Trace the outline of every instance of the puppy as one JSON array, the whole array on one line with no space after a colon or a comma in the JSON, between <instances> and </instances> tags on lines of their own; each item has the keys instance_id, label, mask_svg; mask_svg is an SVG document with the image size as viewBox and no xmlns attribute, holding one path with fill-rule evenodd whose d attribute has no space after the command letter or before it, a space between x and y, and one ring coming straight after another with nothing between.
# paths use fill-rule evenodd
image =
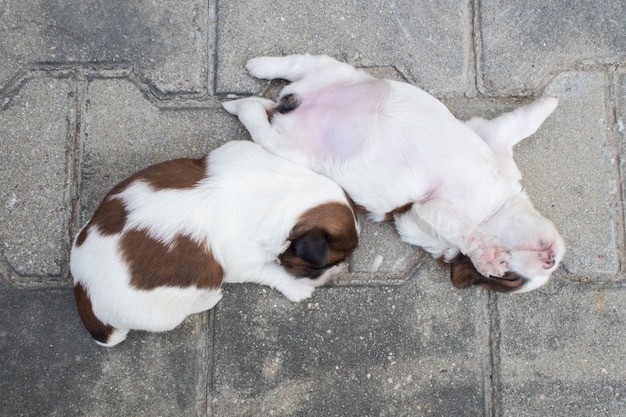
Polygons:
<instances>
[{"instance_id":1,"label":"puppy","mask_svg":"<svg viewBox=\"0 0 626 417\"><path fill-rule=\"evenodd\" d=\"M124 180L108 193L89 222L78 235L72 247L70 265L79 314L85 326L98 343L104 346L112 346L125 339L129 329L163 331L174 329L187 315L211 309L222 297L221 282L250 282L267 285L280 291L291 301L299 301L311 296L312 292L338 270L338 265L357 245L358 226L349 200L342 189L331 180L266 151L252 142L233 140L200 159L177 159L151 166Z\"/></svg>"},{"instance_id":2,"label":"puppy","mask_svg":"<svg viewBox=\"0 0 626 417\"><path fill-rule=\"evenodd\" d=\"M545 284L564 256L564 242L552 223L535 210L520 183L521 175L512 157L512 146L533 133L557 106L557 98L546 97L492 120L476 118L464 123L456 119L443 104L422 90L406 83L377 79L363 71L325 56L294 55L283 57L260 57L248 61L247 69L255 77L266 79L282 78L292 82L281 91L278 104L256 97L224 102L226 110L238 116L255 141L271 152L285 157L329 177L343 187L356 204L365 208L374 220L393 220L403 240L422 247L434 256L452 264L452 281L458 288L478 284L492 290L525 292Z\"/></svg>"}]
</instances>

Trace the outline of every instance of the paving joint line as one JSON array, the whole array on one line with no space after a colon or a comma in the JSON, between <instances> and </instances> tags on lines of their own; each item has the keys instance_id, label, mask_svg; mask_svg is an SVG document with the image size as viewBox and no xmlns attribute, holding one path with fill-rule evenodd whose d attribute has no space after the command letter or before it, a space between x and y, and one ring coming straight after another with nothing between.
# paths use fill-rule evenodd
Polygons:
<instances>
[{"instance_id":1,"label":"paving joint line","mask_svg":"<svg viewBox=\"0 0 626 417\"><path fill-rule=\"evenodd\" d=\"M626 191L626 185L623 181L624 175L622 171L622 159L621 155L624 150L622 143L622 134L619 130L618 122L619 118L619 110L622 104L620 92L621 88L620 83L621 73L617 71L617 67L608 73L609 78L607 112L608 116L607 123L610 127L611 137L615 151L615 175L617 183L616 187L617 201L617 206L618 244L618 248L624 248L626 244L626 233L624 201L624 194ZM626 255L623 249L618 251L618 269L623 277L625 272L624 269Z\"/></svg>"},{"instance_id":2,"label":"paving joint line","mask_svg":"<svg viewBox=\"0 0 626 417\"><path fill-rule=\"evenodd\" d=\"M487 295L488 329L488 354L487 371L488 375L484 383L486 390L484 411L485 417L496 417L498 414L498 401L496 392L500 382L500 320L497 302L498 298L497 294L489 291Z\"/></svg>"},{"instance_id":3,"label":"paving joint line","mask_svg":"<svg viewBox=\"0 0 626 417\"><path fill-rule=\"evenodd\" d=\"M206 64L207 70L206 77L206 84L207 94L214 97L217 90L216 80L217 76L217 42L218 36L217 27L218 23L217 10L217 0L208 0L208 19L207 42L207 60Z\"/></svg>"},{"instance_id":4,"label":"paving joint line","mask_svg":"<svg viewBox=\"0 0 626 417\"><path fill-rule=\"evenodd\" d=\"M136 73L132 65L125 63L115 63L101 62L97 63L81 62L79 63L42 63L34 64L26 70L21 72L6 83L4 89L0 90L0 109L7 109L12 97L16 95L29 80L41 77L49 77L60 78L75 77L77 72L81 72L83 77L89 81L97 79L127 79L136 86L146 99L160 109L167 110L198 109L222 107L218 97L209 95L207 91L194 93L186 92L162 92L151 80Z\"/></svg>"},{"instance_id":5,"label":"paving joint line","mask_svg":"<svg viewBox=\"0 0 626 417\"><path fill-rule=\"evenodd\" d=\"M478 11L480 0L468 0L467 6L468 14L468 23L469 29L468 40L469 44L467 62L468 62L467 81L468 85L465 94L466 97L471 98L476 98L480 94L478 86L479 70L478 58L480 55L480 48L479 44L480 30Z\"/></svg>"}]
</instances>

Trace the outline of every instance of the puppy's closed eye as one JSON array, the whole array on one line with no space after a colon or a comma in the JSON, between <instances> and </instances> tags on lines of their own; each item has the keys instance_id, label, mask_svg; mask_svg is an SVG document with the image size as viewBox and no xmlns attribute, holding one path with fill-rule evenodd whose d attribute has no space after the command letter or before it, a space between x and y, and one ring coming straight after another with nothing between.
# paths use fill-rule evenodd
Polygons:
<instances>
[{"instance_id":1,"label":"puppy's closed eye","mask_svg":"<svg viewBox=\"0 0 626 417\"><path fill-rule=\"evenodd\" d=\"M460 253L449 262L451 267L451 281L456 288L467 288L473 285L479 285L489 290L500 292L512 292L518 290L523 286L527 279L520 275L510 271L505 273L502 277L485 277L478 272L469 258Z\"/></svg>"}]
</instances>

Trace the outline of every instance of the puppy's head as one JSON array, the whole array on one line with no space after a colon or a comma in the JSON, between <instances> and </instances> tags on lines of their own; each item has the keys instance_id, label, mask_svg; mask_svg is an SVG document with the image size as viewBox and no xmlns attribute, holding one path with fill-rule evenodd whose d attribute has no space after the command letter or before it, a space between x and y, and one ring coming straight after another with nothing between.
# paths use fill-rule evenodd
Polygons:
<instances>
[{"instance_id":1,"label":"puppy's head","mask_svg":"<svg viewBox=\"0 0 626 417\"><path fill-rule=\"evenodd\" d=\"M477 273L472 272L473 265L467 265L466 259L455 259L451 261L452 269L452 280L455 286L465 287L474 284L496 291L521 293L533 290L545 284L549 279L553 271L557 269L565 253L565 243L551 221L542 216L533 206L525 193L521 193L508 199L498 212L491 217L483 226L486 231L496 237L501 244L510 251L509 270L503 277L484 277Z\"/></svg>"},{"instance_id":2,"label":"puppy's head","mask_svg":"<svg viewBox=\"0 0 626 417\"><path fill-rule=\"evenodd\" d=\"M290 244L286 251L279 255L279 261L286 270L293 275L301 277L316 278L323 274L326 270L344 260L357 246L358 238L358 229L354 212L348 204L336 202L331 202L314 207L303 213L291 231L289 238Z\"/></svg>"}]
</instances>

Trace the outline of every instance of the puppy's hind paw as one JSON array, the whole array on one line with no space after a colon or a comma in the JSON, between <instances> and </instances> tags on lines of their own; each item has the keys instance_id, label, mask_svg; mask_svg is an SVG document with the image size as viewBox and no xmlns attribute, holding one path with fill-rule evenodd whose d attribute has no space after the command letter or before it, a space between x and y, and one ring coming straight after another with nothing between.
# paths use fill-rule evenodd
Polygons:
<instances>
[{"instance_id":1,"label":"puppy's hind paw","mask_svg":"<svg viewBox=\"0 0 626 417\"><path fill-rule=\"evenodd\" d=\"M256 57L248 60L245 66L250 75L254 76L255 78L272 80L271 79L277 78L276 69L276 64L280 61L281 57Z\"/></svg>"},{"instance_id":2,"label":"puppy's hind paw","mask_svg":"<svg viewBox=\"0 0 626 417\"><path fill-rule=\"evenodd\" d=\"M222 103L223 108L229 113L236 116L238 115L241 103L241 102L246 99L236 99L238 100L234 100L223 102Z\"/></svg>"},{"instance_id":3,"label":"puppy's hind paw","mask_svg":"<svg viewBox=\"0 0 626 417\"><path fill-rule=\"evenodd\" d=\"M255 106L260 106L267 110L273 109L275 107L275 103L271 100L259 97L252 96L250 97L239 99L223 102L222 103L223 108L229 113L236 116L240 114L245 108Z\"/></svg>"},{"instance_id":4,"label":"puppy's hind paw","mask_svg":"<svg viewBox=\"0 0 626 417\"><path fill-rule=\"evenodd\" d=\"M546 111L547 113L551 113L557 107L559 102L559 98L555 96L547 95L542 97L537 100L538 105L542 107L547 110Z\"/></svg>"}]
</instances>

